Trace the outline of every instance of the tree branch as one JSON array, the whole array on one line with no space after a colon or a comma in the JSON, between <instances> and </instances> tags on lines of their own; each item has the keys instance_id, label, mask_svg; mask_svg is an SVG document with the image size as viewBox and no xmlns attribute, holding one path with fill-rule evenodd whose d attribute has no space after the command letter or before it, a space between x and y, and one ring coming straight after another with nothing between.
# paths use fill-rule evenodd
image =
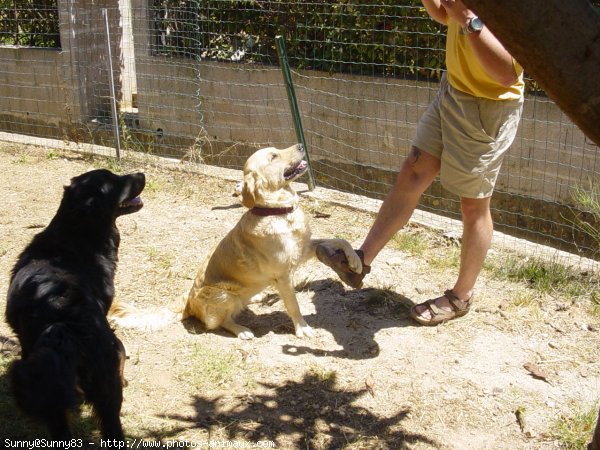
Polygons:
<instances>
[{"instance_id":1,"label":"tree branch","mask_svg":"<svg viewBox=\"0 0 600 450\"><path fill-rule=\"evenodd\" d=\"M548 95L590 139L600 146L600 13L586 0L505 0L500 2L496 0L462 0L465 4L476 13L523 67L530 76L535 79Z\"/></svg>"}]
</instances>

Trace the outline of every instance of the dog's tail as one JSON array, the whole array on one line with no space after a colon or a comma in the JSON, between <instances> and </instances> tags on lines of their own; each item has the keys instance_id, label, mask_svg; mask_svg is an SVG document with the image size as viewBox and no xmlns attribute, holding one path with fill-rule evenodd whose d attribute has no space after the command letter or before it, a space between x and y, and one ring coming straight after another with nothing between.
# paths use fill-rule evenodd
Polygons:
<instances>
[{"instance_id":1,"label":"dog's tail","mask_svg":"<svg viewBox=\"0 0 600 450\"><path fill-rule=\"evenodd\" d=\"M32 352L23 359L15 361L9 372L9 379L17 405L27 414L43 421L48 425L51 433L54 437L63 436L69 436L67 419L69 410L76 407L78 398L76 366L77 352L76 345L68 328L62 324L54 324L47 328L40 336L36 342Z\"/></svg>"},{"instance_id":2,"label":"dog's tail","mask_svg":"<svg viewBox=\"0 0 600 450\"><path fill-rule=\"evenodd\" d=\"M178 321L181 314L166 308L161 308L150 310L140 310L131 305L117 302L113 302L109 310L108 315L109 321L123 328L129 328L145 330L156 330L164 328L170 324Z\"/></svg>"}]
</instances>

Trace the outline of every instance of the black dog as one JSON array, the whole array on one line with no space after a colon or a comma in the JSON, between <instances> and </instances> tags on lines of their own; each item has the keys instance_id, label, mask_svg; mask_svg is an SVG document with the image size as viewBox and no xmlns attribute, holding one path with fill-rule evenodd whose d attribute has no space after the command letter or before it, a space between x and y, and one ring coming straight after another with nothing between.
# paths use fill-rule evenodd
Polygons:
<instances>
[{"instance_id":1,"label":"black dog","mask_svg":"<svg viewBox=\"0 0 600 450\"><path fill-rule=\"evenodd\" d=\"M145 185L145 175L141 173L119 176L107 170L94 170L72 179L70 185L65 187L62 200L56 214L48 226L34 238L21 254L12 271L7 300L6 319L18 336L22 349L22 359L15 362L10 371L10 380L17 404L24 412L46 424L53 439L65 440L71 437L67 415L79 405L81 391L87 402L91 403L102 430L103 438L124 440L120 419L125 349L110 327L106 317L114 297L114 281L120 237L116 224L117 216L138 212L143 205L139 196Z\"/></svg>"}]
</instances>

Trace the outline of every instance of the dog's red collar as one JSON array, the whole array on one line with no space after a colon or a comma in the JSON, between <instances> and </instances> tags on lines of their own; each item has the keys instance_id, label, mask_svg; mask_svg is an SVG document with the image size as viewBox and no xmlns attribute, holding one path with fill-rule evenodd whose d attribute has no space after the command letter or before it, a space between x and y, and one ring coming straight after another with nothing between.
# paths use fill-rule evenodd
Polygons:
<instances>
[{"instance_id":1,"label":"dog's red collar","mask_svg":"<svg viewBox=\"0 0 600 450\"><path fill-rule=\"evenodd\" d=\"M296 208L294 205L289 207L254 207L250 210L254 215L263 216L284 215L293 212Z\"/></svg>"}]
</instances>

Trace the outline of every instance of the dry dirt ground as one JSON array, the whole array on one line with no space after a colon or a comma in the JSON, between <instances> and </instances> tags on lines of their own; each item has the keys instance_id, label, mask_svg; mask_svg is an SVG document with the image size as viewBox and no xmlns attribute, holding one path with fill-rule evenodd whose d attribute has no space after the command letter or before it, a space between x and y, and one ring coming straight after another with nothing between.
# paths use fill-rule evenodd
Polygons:
<instances>
[{"instance_id":1,"label":"dry dirt ground","mask_svg":"<svg viewBox=\"0 0 600 450\"><path fill-rule=\"evenodd\" d=\"M223 332L206 332L197 321L176 321L156 331L116 328L130 355L124 371L130 384L124 389L123 426L132 445L141 442L205 448L211 439L215 449L246 445L287 449L544 449L559 448L551 433L557 419L591 407L600 397L599 335L585 302L566 301L559 295L538 295L525 283L501 281L484 273L479 282L476 308L464 318L435 328L417 326L407 317L410 305L432 297L449 287L457 267L449 261L456 251L442 238L432 240L427 253L415 256L389 246L378 257L363 289L352 291L337 282L334 273L315 260L304 266L295 276L301 310L317 336L299 340L276 295L268 293L239 318L257 337L243 342ZM116 283L117 299L142 309L178 308L208 250L234 225L244 210L232 196L235 181L199 173L188 166L164 163L155 158L121 162L32 146L0 143L0 230L0 291L7 292L10 267L27 242L48 223L58 206L62 188L70 178L91 168L106 167L122 173L138 169L145 171L148 180L141 212L118 219L122 239ZM371 214L302 196L302 202L316 237L340 236L359 246L373 218ZM4 374L19 350L15 337L3 320L0 325L0 438L16 440L47 436L44 430L20 415L13 405ZM85 407L74 431L86 444L100 437ZM523 365L534 362L548 379L534 377ZM4 312L5 294L0 300Z\"/></svg>"}]
</instances>

